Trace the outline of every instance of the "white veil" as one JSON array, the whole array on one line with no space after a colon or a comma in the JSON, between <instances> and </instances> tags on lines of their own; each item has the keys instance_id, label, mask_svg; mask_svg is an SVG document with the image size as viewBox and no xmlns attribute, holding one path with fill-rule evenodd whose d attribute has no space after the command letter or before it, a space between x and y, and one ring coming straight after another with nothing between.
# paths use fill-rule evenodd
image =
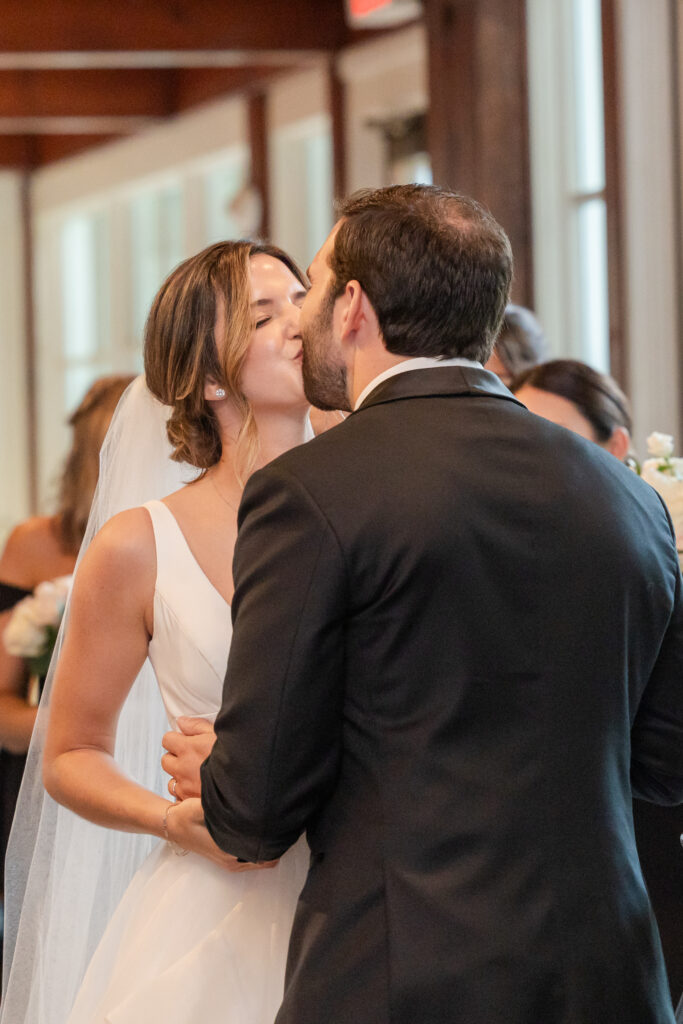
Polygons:
<instances>
[{"instance_id":1,"label":"white veil","mask_svg":"<svg viewBox=\"0 0 683 1024\"><path fill-rule=\"evenodd\" d=\"M85 971L103 931L136 870L158 839L96 827L53 801L43 789L41 767L53 675L68 614L68 605L42 697L8 849L5 880L5 918L3 995L0 1010L0 1024L65 1024ZM148 392L143 376L133 382L121 398L100 455L100 477L79 559L99 528L115 513L167 495L197 476L196 468L173 462L165 428L169 411ZM152 667L147 660L133 686L119 718L115 754L118 764L140 783L165 795L165 777L160 767L161 737L168 727Z\"/></svg>"}]
</instances>

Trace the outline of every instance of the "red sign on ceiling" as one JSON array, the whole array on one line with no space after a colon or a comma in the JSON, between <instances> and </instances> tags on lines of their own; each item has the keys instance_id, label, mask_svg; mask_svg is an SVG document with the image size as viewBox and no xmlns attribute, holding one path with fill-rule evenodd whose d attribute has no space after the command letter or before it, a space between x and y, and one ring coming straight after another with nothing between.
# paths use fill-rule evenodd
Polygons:
<instances>
[{"instance_id":1,"label":"red sign on ceiling","mask_svg":"<svg viewBox=\"0 0 683 1024\"><path fill-rule=\"evenodd\" d=\"M362 17L382 7L388 6L393 0L350 0L350 4L351 14L356 17Z\"/></svg>"}]
</instances>

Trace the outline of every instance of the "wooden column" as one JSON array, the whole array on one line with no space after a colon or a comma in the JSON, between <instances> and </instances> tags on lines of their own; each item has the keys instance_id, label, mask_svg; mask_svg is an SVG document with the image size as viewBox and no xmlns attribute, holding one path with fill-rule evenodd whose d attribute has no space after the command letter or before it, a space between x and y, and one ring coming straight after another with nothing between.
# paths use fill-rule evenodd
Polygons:
<instances>
[{"instance_id":1,"label":"wooden column","mask_svg":"<svg viewBox=\"0 0 683 1024\"><path fill-rule=\"evenodd\" d=\"M255 93L249 96L248 107L249 136L251 160L251 183L258 191L261 197L262 205L261 223L259 227L259 236L265 239L269 237L270 229L269 173L268 158L268 140L266 98L265 93Z\"/></svg>"},{"instance_id":2,"label":"wooden column","mask_svg":"<svg viewBox=\"0 0 683 1024\"><path fill-rule=\"evenodd\" d=\"M486 205L508 232L515 256L514 300L533 308L526 42L526 6L524 0L423 0L429 52L429 143L435 183L462 191Z\"/></svg>"},{"instance_id":3,"label":"wooden column","mask_svg":"<svg viewBox=\"0 0 683 1024\"><path fill-rule=\"evenodd\" d=\"M624 239L622 197L621 158L622 153L620 75L617 41L617 17L614 0L602 0L601 22L602 32L605 148L605 197L607 221L607 249L608 271L610 372L628 395L630 388L628 354L627 320L624 297L625 293Z\"/></svg>"},{"instance_id":4,"label":"wooden column","mask_svg":"<svg viewBox=\"0 0 683 1024\"><path fill-rule=\"evenodd\" d=\"M671 6L671 36L673 75L673 96L675 135L675 166L674 180L676 184L675 197L677 229L676 234L676 257L677 279L683 281L683 58L683 0L679 0ZM679 402L679 423L683 428L683 295L679 289L677 297L678 312Z\"/></svg>"},{"instance_id":5,"label":"wooden column","mask_svg":"<svg viewBox=\"0 0 683 1024\"><path fill-rule=\"evenodd\" d=\"M329 87L332 134L333 160L333 191L335 200L340 200L346 195L347 189L346 162L346 105L345 86L338 73L335 61L331 60L329 68Z\"/></svg>"}]
</instances>

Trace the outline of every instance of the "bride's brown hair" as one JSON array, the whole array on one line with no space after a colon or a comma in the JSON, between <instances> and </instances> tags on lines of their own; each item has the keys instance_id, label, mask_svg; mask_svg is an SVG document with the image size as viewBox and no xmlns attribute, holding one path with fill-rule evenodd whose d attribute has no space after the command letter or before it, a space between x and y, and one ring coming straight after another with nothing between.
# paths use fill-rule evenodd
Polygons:
<instances>
[{"instance_id":1,"label":"bride's brown hair","mask_svg":"<svg viewBox=\"0 0 683 1024\"><path fill-rule=\"evenodd\" d=\"M242 415L237 444L237 473L244 480L257 459L259 441L252 409L241 388L241 373L254 329L249 272L249 258L259 254L270 255L284 264L303 285L308 286L305 277L294 261L281 249L267 244L245 241L225 241L213 245L181 263L167 278L154 299L145 328L144 364L148 389L163 403L173 408L166 427L175 460L206 470L220 460L222 448L217 419L204 396L206 377L212 377L224 388ZM214 337L218 301L225 303L225 335L218 346Z\"/></svg>"}]
</instances>

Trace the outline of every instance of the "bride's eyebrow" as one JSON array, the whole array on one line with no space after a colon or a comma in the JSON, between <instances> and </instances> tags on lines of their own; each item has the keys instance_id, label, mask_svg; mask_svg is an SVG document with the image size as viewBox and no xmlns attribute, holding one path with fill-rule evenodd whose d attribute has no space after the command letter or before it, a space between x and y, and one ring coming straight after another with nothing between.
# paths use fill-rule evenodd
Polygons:
<instances>
[{"instance_id":1,"label":"bride's eyebrow","mask_svg":"<svg viewBox=\"0 0 683 1024\"><path fill-rule=\"evenodd\" d=\"M251 308L260 308L273 305L276 300L272 298L265 297L251 302ZM292 296L295 298L305 298L307 294L307 290L303 286Z\"/></svg>"}]
</instances>

